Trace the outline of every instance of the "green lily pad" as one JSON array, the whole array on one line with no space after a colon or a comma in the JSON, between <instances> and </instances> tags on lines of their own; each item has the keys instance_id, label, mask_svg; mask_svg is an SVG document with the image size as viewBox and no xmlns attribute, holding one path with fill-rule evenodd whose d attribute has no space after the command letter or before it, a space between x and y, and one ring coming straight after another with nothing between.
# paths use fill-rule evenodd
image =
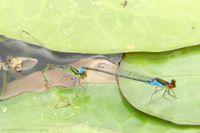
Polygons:
<instances>
[{"instance_id":1,"label":"green lily pad","mask_svg":"<svg viewBox=\"0 0 200 133\"><path fill-rule=\"evenodd\" d=\"M95 129L95 132L101 131L108 132L124 132L128 133L137 132L149 133L158 132L170 133L175 132L195 133L199 132L200 128L196 127L188 126L178 126L150 116L138 111L128 104L126 100L122 98L116 85L111 84L103 85L96 85L94 84L85 86L87 95L80 94L77 98L72 91L68 90L52 89L42 93L25 93L12 99L0 102L0 119L1 117L0 126L0 131L13 131L23 129L31 129L35 131L38 129L48 130L53 131L57 131L57 128L61 128L69 127L68 132L72 132L76 126L79 128L79 125L85 125L89 127L88 131L91 131ZM64 102L66 101L70 102L69 106L59 108L55 109L55 105L59 102ZM62 132L66 132L63 128L64 131L60 130L58 131ZM74 131L78 132L78 129Z\"/></svg>"},{"instance_id":2,"label":"green lily pad","mask_svg":"<svg viewBox=\"0 0 200 133\"><path fill-rule=\"evenodd\" d=\"M14 132L17 133L21 133L23 130L23 132L25 131L32 132L36 133L35 132L53 133L57 132L62 133L70 132L71 133L115 133L117 132L106 129L93 127L89 125L85 124L79 124L81 125L77 124L59 125L49 125L47 124L44 126L45 125L41 126L33 126L27 127L24 129L19 130Z\"/></svg>"},{"instance_id":3,"label":"green lily pad","mask_svg":"<svg viewBox=\"0 0 200 133\"><path fill-rule=\"evenodd\" d=\"M150 98L155 89L155 88L147 84L141 82L126 80L128 79L120 79L120 87L123 94L128 101L136 108L144 112L149 114L174 123L184 125L200 125L200 110L199 106L200 96L200 88L199 84L200 76L200 49L199 45L194 47L182 49L168 52L158 53L140 53L126 54L124 61L122 65L122 73L125 74L129 71L136 75L138 74L143 75L154 78L155 77L159 77L165 80L169 81L174 78L178 84L174 90L178 98L176 100L172 99L169 95L165 95L168 100L164 99L162 96L164 91L156 93L153 97L152 101L150 103Z\"/></svg>"},{"instance_id":4,"label":"green lily pad","mask_svg":"<svg viewBox=\"0 0 200 133\"><path fill-rule=\"evenodd\" d=\"M50 0L30 0L32 1L22 0L15 2L12 0L3 0L0 6L0 14L1 18L0 29L0 34L3 34L9 37L35 43L42 45L52 50L70 52L93 53L113 53L137 51L164 51L200 44L200 19L199 15L200 9L200 1L196 0L184 1L176 0L170 1L150 0L132 0L127 1L127 5L124 7L125 0L116 0L112 1L104 0L71 0L73 1L65 0L56 1Z\"/></svg>"}]
</instances>

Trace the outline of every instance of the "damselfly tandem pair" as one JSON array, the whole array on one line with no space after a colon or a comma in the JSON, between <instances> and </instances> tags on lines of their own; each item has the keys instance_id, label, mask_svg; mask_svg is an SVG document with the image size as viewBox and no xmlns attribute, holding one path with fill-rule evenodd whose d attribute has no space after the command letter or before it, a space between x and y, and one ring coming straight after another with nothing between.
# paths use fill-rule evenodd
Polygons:
<instances>
[{"instance_id":1,"label":"damselfly tandem pair","mask_svg":"<svg viewBox=\"0 0 200 133\"><path fill-rule=\"evenodd\" d=\"M52 86L50 79L48 77L46 72L49 70L56 68L60 68L62 70L67 74L65 75L69 75L73 77L74 79L75 77L74 84L73 82L74 86L77 84L81 86L83 88L84 88L81 83L81 79L85 79L87 76L86 70L85 72L83 72L77 71L80 69L76 69L76 68L72 66L62 65L48 64L44 70L42 72L46 88L47 87Z\"/></svg>"},{"instance_id":2,"label":"damselfly tandem pair","mask_svg":"<svg viewBox=\"0 0 200 133\"><path fill-rule=\"evenodd\" d=\"M46 73L49 69L56 68L54 67L60 68L66 72L66 74L70 74L71 76L76 77L75 83L73 84L77 84L83 87L84 88L81 84L81 79L85 79L87 76L87 71L93 71L100 72L118 77L124 78L141 82L148 84L152 86L156 87L156 88L152 94L151 97L150 102L152 99L154 94L163 90L164 90L163 97L164 98L166 99L165 94L166 96L166 93L175 99L176 97L176 96L173 90L176 86L176 82L175 80L171 80L170 82L164 80L160 78L151 78L147 79L141 78L144 76L134 77L134 75L129 76L111 72L95 68L85 67L76 68L72 66L62 65L58 65L48 64L46 68L43 71L43 76L46 83L49 83L49 80L46 74ZM5 62L0 61L0 70L11 71L15 73L19 73L23 71L31 68L35 66L35 63L36 65L38 61L36 59L27 57L8 57Z\"/></svg>"},{"instance_id":3,"label":"damselfly tandem pair","mask_svg":"<svg viewBox=\"0 0 200 133\"><path fill-rule=\"evenodd\" d=\"M166 93L167 94L171 96L172 98L176 99L176 96L174 91L173 90L176 86L176 82L173 78L170 82L164 80L160 78L156 78L144 79L132 76L129 76L120 74L107 71L95 68L86 67L82 67L78 68L78 69L72 66L60 65L52 65L50 64L44 69L43 74L44 78L47 83L49 82L46 73L48 70L56 67L60 68L66 72L67 74L71 74L77 77L78 86L79 85L81 85L80 80L86 78L87 76L87 71L93 71L100 72L111 75L118 77L124 78L136 81L142 82L155 87L156 88L152 94L151 96L150 103L154 95L155 94L163 90L164 90L163 97L164 98L168 100L170 100L165 97Z\"/></svg>"}]
</instances>

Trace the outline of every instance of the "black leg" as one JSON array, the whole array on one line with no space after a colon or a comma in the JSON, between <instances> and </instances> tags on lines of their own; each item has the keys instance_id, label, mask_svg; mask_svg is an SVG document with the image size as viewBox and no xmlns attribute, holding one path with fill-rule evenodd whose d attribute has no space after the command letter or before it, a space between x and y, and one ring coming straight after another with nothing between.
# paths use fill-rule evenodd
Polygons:
<instances>
[{"instance_id":1,"label":"black leg","mask_svg":"<svg viewBox=\"0 0 200 133\"><path fill-rule=\"evenodd\" d=\"M83 87L81 83L80 78L77 77L77 78L74 83L74 88L76 96L80 96L78 94L78 89L76 85L77 84L78 86L82 86L80 87L84 89L84 93L85 92L85 88Z\"/></svg>"},{"instance_id":2,"label":"black leg","mask_svg":"<svg viewBox=\"0 0 200 133\"><path fill-rule=\"evenodd\" d=\"M173 102L171 100L165 97L166 91L169 95L168 91L170 90L167 88L166 88L163 94L163 98L170 102Z\"/></svg>"},{"instance_id":3,"label":"black leg","mask_svg":"<svg viewBox=\"0 0 200 133\"><path fill-rule=\"evenodd\" d=\"M164 89L162 88L158 90L157 91L158 88L156 86L156 88L152 94L150 99L149 104L151 103L154 95Z\"/></svg>"},{"instance_id":4,"label":"black leg","mask_svg":"<svg viewBox=\"0 0 200 133\"><path fill-rule=\"evenodd\" d=\"M86 93L86 89L85 88L81 83L81 78L79 76L78 81L78 85L81 86L82 90L83 88L84 95Z\"/></svg>"},{"instance_id":5,"label":"black leg","mask_svg":"<svg viewBox=\"0 0 200 133\"><path fill-rule=\"evenodd\" d=\"M177 98L174 91L172 89L168 89L168 93L172 98L177 99ZM171 90L173 94L170 93Z\"/></svg>"},{"instance_id":6,"label":"black leg","mask_svg":"<svg viewBox=\"0 0 200 133\"><path fill-rule=\"evenodd\" d=\"M56 65L52 64L47 64L47 65L43 71L42 70L42 74L44 79L45 84L47 87L48 89L50 85L51 87L52 85L52 81L48 79L48 77L46 73L47 73L47 71L57 67Z\"/></svg>"},{"instance_id":7,"label":"black leg","mask_svg":"<svg viewBox=\"0 0 200 133\"><path fill-rule=\"evenodd\" d=\"M44 83L45 81L45 87L46 85L48 89L49 87L50 85L51 87L51 81L49 80L47 74L46 76L46 72L50 69L49 63L42 72Z\"/></svg>"},{"instance_id":8,"label":"black leg","mask_svg":"<svg viewBox=\"0 0 200 133\"><path fill-rule=\"evenodd\" d=\"M75 93L76 96L78 96L77 88L76 85L78 81L78 78L76 78L74 82L74 86L73 84L74 88L75 89L73 89Z\"/></svg>"}]
</instances>

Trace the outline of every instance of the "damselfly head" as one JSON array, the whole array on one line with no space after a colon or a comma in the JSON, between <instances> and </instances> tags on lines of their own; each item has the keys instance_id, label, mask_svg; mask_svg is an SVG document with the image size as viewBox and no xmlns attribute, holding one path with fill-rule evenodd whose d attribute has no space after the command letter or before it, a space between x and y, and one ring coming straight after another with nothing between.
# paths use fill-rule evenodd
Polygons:
<instances>
[{"instance_id":1,"label":"damselfly head","mask_svg":"<svg viewBox=\"0 0 200 133\"><path fill-rule=\"evenodd\" d=\"M176 87L176 80L172 79L169 85L168 84L169 89L172 89Z\"/></svg>"},{"instance_id":2,"label":"damselfly head","mask_svg":"<svg viewBox=\"0 0 200 133\"><path fill-rule=\"evenodd\" d=\"M86 68L87 67L80 67L78 70L78 74L80 75L81 79L83 79L87 77Z\"/></svg>"},{"instance_id":3,"label":"damselfly head","mask_svg":"<svg viewBox=\"0 0 200 133\"><path fill-rule=\"evenodd\" d=\"M82 76L80 77L83 78L87 76L86 73L86 68L85 67L81 67L78 69L74 68L76 67L70 66L69 65L70 70L76 75Z\"/></svg>"},{"instance_id":4,"label":"damselfly head","mask_svg":"<svg viewBox=\"0 0 200 133\"><path fill-rule=\"evenodd\" d=\"M78 73L81 75L85 75L86 73L86 68L85 67L81 67L78 69Z\"/></svg>"}]
</instances>

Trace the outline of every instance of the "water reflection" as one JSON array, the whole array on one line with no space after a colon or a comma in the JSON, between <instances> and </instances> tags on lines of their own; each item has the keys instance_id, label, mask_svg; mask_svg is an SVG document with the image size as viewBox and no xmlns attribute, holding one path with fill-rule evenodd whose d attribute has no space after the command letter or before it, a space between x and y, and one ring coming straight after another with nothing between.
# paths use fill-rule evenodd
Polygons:
<instances>
[{"instance_id":1,"label":"water reflection","mask_svg":"<svg viewBox=\"0 0 200 133\"><path fill-rule=\"evenodd\" d=\"M85 63L91 62L91 59L93 60L92 62L94 62L94 60L102 60L100 59L106 60L109 62L111 62L117 66L120 62L122 58L122 54L101 55L91 54L66 53L53 51L52 51L42 47L30 44L20 41L12 39L7 38L3 36L0 36L1 39L0 44L0 53L1 61L6 63L7 61L8 63L8 57L13 57L26 58L30 59L25 63L27 65L23 66L23 68L19 73L17 72L13 73L13 71L7 71L1 70L0 73L0 86L2 87L1 92L4 91L7 86L7 83L13 81L17 79L18 80L22 77L29 75L37 71L42 71L47 65L48 64L77 64L77 62L81 62L82 66ZM90 59L90 61L85 61L83 60L88 60L86 59ZM38 81L33 81L34 84ZM36 61L34 65L34 60ZM12 67L16 65L15 63ZM31 58L32 60L31 62L30 60Z\"/></svg>"}]
</instances>

